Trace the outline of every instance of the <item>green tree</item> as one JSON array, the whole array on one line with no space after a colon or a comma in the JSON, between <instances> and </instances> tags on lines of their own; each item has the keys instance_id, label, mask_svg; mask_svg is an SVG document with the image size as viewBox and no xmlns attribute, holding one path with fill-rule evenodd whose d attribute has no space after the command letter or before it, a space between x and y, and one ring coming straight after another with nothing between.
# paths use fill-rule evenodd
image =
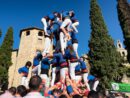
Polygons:
<instances>
[{"instance_id":1,"label":"green tree","mask_svg":"<svg viewBox=\"0 0 130 98\"><path fill-rule=\"evenodd\" d=\"M2 84L3 82L6 83L8 82L8 69L11 64L12 64L11 61L11 57L13 46L13 29L14 28L10 27L7 32L4 39L2 44L0 48L0 71L1 69L0 74L0 80L1 78L0 83L2 80Z\"/></svg>"},{"instance_id":2,"label":"green tree","mask_svg":"<svg viewBox=\"0 0 130 98\"><path fill-rule=\"evenodd\" d=\"M91 0L90 7L90 12L91 30L91 34L89 42L89 49L90 47L89 53L88 55L90 59L91 69L91 74L93 74L100 78L100 84L103 89L111 87L110 86L110 82L115 81L119 81L119 78L121 78L123 71L124 70L121 64L122 59L120 55L116 50L113 39L108 35L108 31L106 26L102 15L101 10L96 0Z\"/></svg>"},{"instance_id":3,"label":"green tree","mask_svg":"<svg viewBox=\"0 0 130 98\"><path fill-rule=\"evenodd\" d=\"M125 41L124 39L124 43L128 52L128 58L127 56L129 63L130 61L130 7L128 2L126 1L128 0L117 0L118 4L117 4L118 18L120 22L120 25L122 29Z\"/></svg>"}]
</instances>

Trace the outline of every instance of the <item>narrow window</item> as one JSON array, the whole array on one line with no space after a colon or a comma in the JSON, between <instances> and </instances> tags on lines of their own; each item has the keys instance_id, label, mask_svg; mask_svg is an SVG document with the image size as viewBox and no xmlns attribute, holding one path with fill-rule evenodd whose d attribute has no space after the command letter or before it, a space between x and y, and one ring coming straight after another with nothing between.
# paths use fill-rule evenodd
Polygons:
<instances>
[{"instance_id":1,"label":"narrow window","mask_svg":"<svg viewBox=\"0 0 130 98\"><path fill-rule=\"evenodd\" d=\"M119 48L121 48L121 44L119 44Z\"/></svg>"},{"instance_id":2,"label":"narrow window","mask_svg":"<svg viewBox=\"0 0 130 98\"><path fill-rule=\"evenodd\" d=\"M123 58L125 56L125 52L122 52Z\"/></svg>"},{"instance_id":3,"label":"narrow window","mask_svg":"<svg viewBox=\"0 0 130 98\"><path fill-rule=\"evenodd\" d=\"M38 36L43 36L43 32L40 31L38 34Z\"/></svg>"},{"instance_id":4,"label":"narrow window","mask_svg":"<svg viewBox=\"0 0 130 98\"><path fill-rule=\"evenodd\" d=\"M29 36L30 35L30 31L27 31L26 34L26 36Z\"/></svg>"}]
</instances>

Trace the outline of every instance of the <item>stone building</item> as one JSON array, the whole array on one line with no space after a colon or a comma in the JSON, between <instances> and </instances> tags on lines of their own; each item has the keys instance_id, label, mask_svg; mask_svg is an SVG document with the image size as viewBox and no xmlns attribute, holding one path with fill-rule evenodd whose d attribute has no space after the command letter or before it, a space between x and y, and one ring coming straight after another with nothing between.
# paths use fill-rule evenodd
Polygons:
<instances>
[{"instance_id":1,"label":"stone building","mask_svg":"<svg viewBox=\"0 0 130 98\"><path fill-rule=\"evenodd\" d=\"M130 68L130 65L127 60L127 54L128 54L126 49L122 47L124 46L122 44L119 39L118 41L117 39L117 50L124 59L124 62L122 64L127 67ZM128 77L125 73L123 76L122 82L129 83L130 83L130 77Z\"/></svg>"},{"instance_id":2,"label":"stone building","mask_svg":"<svg viewBox=\"0 0 130 98\"><path fill-rule=\"evenodd\" d=\"M13 50L12 53L12 65L10 66L8 76L9 74L9 87L14 86L16 86L20 84L21 77L18 73L18 69L23 66L24 66L27 61L31 61L32 63L36 50L41 50L41 51L43 50L45 41L44 32L43 30L35 27L31 27L31 28L22 29L20 32L20 40L19 49ZM123 45L122 44L118 39L117 44L117 51L120 52L121 56L125 57L124 58L124 61L126 61L125 63L122 63L126 66L130 67L130 64L127 62L127 50L123 48ZM88 66L89 70L90 68L90 66L87 58L88 58L86 54L82 56L86 59L86 62ZM124 77L123 81L126 82L130 82L130 80L125 74ZM52 48L51 46L50 52L52 52ZM29 73L29 78L31 74L32 73ZM29 72L31 72L31 67L30 70Z\"/></svg>"},{"instance_id":3,"label":"stone building","mask_svg":"<svg viewBox=\"0 0 130 98\"><path fill-rule=\"evenodd\" d=\"M117 49L117 50L124 59L124 61L127 61L127 50L123 48L123 46L121 42L119 41L121 40L117 40L117 47L116 45Z\"/></svg>"},{"instance_id":4,"label":"stone building","mask_svg":"<svg viewBox=\"0 0 130 98\"><path fill-rule=\"evenodd\" d=\"M124 48L123 47L122 42L121 44L120 40L117 40L116 46L117 50L123 58L124 60L124 62L122 64L127 67L130 68L130 65L127 60L127 54L128 54L126 49ZM126 77L128 76L125 74L123 76L122 82L126 83L130 83L130 77ZM90 66L87 54L84 54L83 57L84 57L88 67L88 71L90 71L91 66Z\"/></svg>"},{"instance_id":5,"label":"stone building","mask_svg":"<svg viewBox=\"0 0 130 98\"><path fill-rule=\"evenodd\" d=\"M15 50L12 51L12 63L13 63L9 69L9 87L12 86L16 86L20 84L21 77L18 73L18 69L23 66L24 66L27 61L31 61L31 63L33 59L36 52L36 50L40 50L42 51L44 47L45 38L44 35L44 31L41 29L35 27L31 27L31 28L22 29L20 32L20 40L19 49ZM52 49L51 47L50 52ZM29 73L30 72L32 71L29 71ZM31 68L29 69L31 70ZM30 77L30 73L29 74Z\"/></svg>"}]
</instances>

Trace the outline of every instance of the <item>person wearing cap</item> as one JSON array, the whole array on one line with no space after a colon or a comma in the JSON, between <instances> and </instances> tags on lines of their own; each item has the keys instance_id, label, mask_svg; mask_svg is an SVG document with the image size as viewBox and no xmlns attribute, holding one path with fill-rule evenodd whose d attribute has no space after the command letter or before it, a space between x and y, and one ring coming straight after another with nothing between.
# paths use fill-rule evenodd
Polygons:
<instances>
[{"instance_id":1,"label":"person wearing cap","mask_svg":"<svg viewBox=\"0 0 130 98\"><path fill-rule=\"evenodd\" d=\"M28 87L28 81L27 76L28 78L29 68L31 67L32 63L29 61L27 61L24 67L22 67L18 69L18 73L22 76L21 85L25 85L23 86Z\"/></svg>"}]
</instances>

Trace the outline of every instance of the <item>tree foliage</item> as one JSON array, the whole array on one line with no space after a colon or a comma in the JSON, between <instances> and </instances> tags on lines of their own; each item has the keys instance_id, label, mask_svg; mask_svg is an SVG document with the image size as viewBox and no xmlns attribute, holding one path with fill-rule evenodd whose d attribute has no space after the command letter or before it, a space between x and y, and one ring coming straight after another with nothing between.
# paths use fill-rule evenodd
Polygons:
<instances>
[{"instance_id":1,"label":"tree foliage","mask_svg":"<svg viewBox=\"0 0 130 98\"><path fill-rule=\"evenodd\" d=\"M124 43L128 52L128 60L130 63L130 6L128 2L126 1L128 0L117 0L118 4L117 4L118 18L120 22L120 25L122 29L124 38L124 40L125 38Z\"/></svg>"},{"instance_id":2,"label":"tree foliage","mask_svg":"<svg viewBox=\"0 0 130 98\"><path fill-rule=\"evenodd\" d=\"M122 59L120 55L116 50L113 39L108 35L108 31L106 26L102 15L101 10L96 0L91 0L90 11L91 30L91 34L89 42L89 46L90 50L89 49L89 54L88 54L91 61L90 63L91 65L91 73L95 75L100 78L100 82L103 89L111 87L110 86L110 82L119 80L119 77L120 79L124 70L121 64Z\"/></svg>"},{"instance_id":3,"label":"tree foliage","mask_svg":"<svg viewBox=\"0 0 130 98\"><path fill-rule=\"evenodd\" d=\"M8 69L11 64L12 64L11 61L11 57L13 46L13 29L14 28L10 27L7 32L4 39L0 48L0 81L1 83L5 83L6 82L7 84L8 80Z\"/></svg>"}]
</instances>

